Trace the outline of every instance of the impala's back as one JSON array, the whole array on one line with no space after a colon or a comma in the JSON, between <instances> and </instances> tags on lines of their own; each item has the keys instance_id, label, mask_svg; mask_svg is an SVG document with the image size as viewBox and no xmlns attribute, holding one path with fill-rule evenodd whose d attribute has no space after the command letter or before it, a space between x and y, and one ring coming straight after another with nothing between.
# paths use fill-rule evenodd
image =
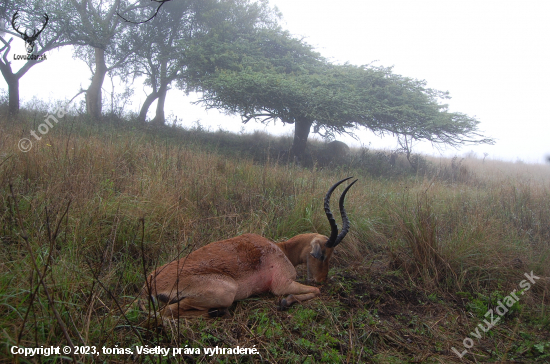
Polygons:
<instances>
[{"instance_id":1,"label":"impala's back","mask_svg":"<svg viewBox=\"0 0 550 364\"><path fill-rule=\"evenodd\" d=\"M157 269L148 279L149 287L145 286L142 292L143 297L151 296L163 305L173 305L181 302L193 309L201 310L211 308L205 306L205 299L209 304L213 300L219 303L219 307L229 307L233 301L245 298L255 294L280 291L279 287L285 287L296 278L296 272L294 267L285 255L274 243L263 237L255 234L247 234L237 237L209 244L191 253L187 256Z\"/></svg>"}]
</instances>

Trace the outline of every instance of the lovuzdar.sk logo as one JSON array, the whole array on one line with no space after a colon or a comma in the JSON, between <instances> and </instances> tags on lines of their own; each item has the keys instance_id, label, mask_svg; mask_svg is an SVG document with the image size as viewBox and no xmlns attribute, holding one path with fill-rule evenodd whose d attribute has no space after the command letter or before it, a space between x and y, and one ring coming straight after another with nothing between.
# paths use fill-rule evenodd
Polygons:
<instances>
[{"instance_id":1,"label":"lovuzdar.sk logo","mask_svg":"<svg viewBox=\"0 0 550 364\"><path fill-rule=\"evenodd\" d=\"M13 28L16 32L20 34L21 38L25 41L27 54L25 55L20 55L14 54L14 60L37 60L39 61L47 59L45 54L39 55L33 53L35 47L35 43L42 32L45 28L48 22L49 18L47 14L44 14L44 23L41 30L33 29L31 35L27 34L28 30L27 28L24 33L19 30L19 26L17 26L16 22L19 17L19 11L16 11L12 17L11 24Z\"/></svg>"}]
</instances>

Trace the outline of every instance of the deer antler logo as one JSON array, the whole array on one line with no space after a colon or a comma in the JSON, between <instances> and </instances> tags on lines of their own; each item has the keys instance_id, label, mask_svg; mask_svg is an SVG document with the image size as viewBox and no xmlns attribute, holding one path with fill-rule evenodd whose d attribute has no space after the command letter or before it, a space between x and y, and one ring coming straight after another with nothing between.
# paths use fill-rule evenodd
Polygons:
<instances>
[{"instance_id":1,"label":"deer antler logo","mask_svg":"<svg viewBox=\"0 0 550 364\"><path fill-rule=\"evenodd\" d=\"M32 35L27 35L27 30L23 33L19 30L16 24L16 20L17 20L19 16L18 11L16 11L12 18L11 23L12 26L15 31L20 34L23 39L26 43L26 49L28 54L30 54L34 51L35 42L48 23L49 18L47 14L44 14L44 18L45 22L40 30L33 29Z\"/></svg>"}]
</instances>

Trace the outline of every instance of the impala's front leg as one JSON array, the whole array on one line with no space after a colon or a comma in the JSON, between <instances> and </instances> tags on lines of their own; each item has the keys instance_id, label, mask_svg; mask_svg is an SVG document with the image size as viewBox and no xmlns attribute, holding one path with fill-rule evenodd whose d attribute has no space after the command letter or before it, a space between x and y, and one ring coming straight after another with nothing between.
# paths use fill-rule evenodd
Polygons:
<instances>
[{"instance_id":1,"label":"impala's front leg","mask_svg":"<svg viewBox=\"0 0 550 364\"><path fill-rule=\"evenodd\" d=\"M320 295L320 290L316 287L309 286L298 283L299 282L292 281L289 285L277 292L272 292L278 295L284 295L289 294L286 298L282 299L280 303L280 309L284 310L292 305L297 302L307 301L316 297Z\"/></svg>"}]
</instances>

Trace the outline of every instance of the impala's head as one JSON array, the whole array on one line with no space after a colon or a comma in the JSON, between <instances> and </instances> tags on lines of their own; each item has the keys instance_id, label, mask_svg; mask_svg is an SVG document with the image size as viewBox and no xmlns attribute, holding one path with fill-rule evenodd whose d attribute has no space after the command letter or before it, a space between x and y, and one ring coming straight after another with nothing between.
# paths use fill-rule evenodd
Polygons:
<instances>
[{"instance_id":1,"label":"impala's head","mask_svg":"<svg viewBox=\"0 0 550 364\"><path fill-rule=\"evenodd\" d=\"M329 262L334 249L343 239L349 231L349 223L344 206L344 202L346 194L350 188L357 180L348 185L340 197L339 202L339 207L342 219L343 225L341 232L339 233L338 228L330 208L330 197L335 188L345 181L353 177L348 177L334 184L328 191L324 200L324 206L325 212L331 227L331 236L327 237L323 235L315 234L310 241L311 249L310 253L307 257L308 276L312 278L317 282L324 282L327 278L329 267Z\"/></svg>"}]
</instances>

